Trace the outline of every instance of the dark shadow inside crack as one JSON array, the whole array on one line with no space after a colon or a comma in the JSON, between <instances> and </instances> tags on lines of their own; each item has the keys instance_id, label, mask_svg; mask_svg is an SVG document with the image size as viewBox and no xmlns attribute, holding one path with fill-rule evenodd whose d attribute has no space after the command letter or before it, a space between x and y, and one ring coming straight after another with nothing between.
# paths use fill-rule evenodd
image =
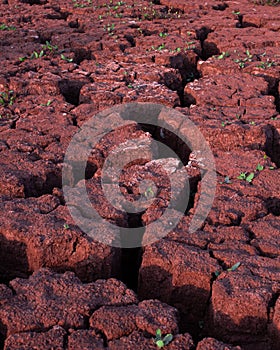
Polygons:
<instances>
[{"instance_id":1,"label":"dark shadow inside crack","mask_svg":"<svg viewBox=\"0 0 280 350\"><path fill-rule=\"evenodd\" d=\"M171 131L162 127L154 125L141 123L140 126L144 132L149 132L154 140L158 141L159 151L159 158L166 158L174 156L174 151L184 166L188 163L191 152L189 147L181 138ZM170 153L167 153L166 146L170 149ZM163 145L161 149L161 144Z\"/></svg>"},{"instance_id":2,"label":"dark shadow inside crack","mask_svg":"<svg viewBox=\"0 0 280 350\"><path fill-rule=\"evenodd\" d=\"M265 146L265 151L266 153L276 165L279 169L280 165L280 135L278 131L274 125L268 124L265 128L266 139Z\"/></svg>"},{"instance_id":3,"label":"dark shadow inside crack","mask_svg":"<svg viewBox=\"0 0 280 350\"><path fill-rule=\"evenodd\" d=\"M7 283L11 280L17 277L23 278L27 278L29 275L29 266L27 254L27 249L26 245L22 242L14 240L10 240L6 239L6 237L1 234L0 237L0 283Z\"/></svg>"},{"instance_id":4,"label":"dark shadow inside crack","mask_svg":"<svg viewBox=\"0 0 280 350\"><path fill-rule=\"evenodd\" d=\"M193 284L178 285L174 284L172 274L161 267L152 264L148 266L142 267L140 271L138 285L138 294L140 300L153 299L157 299L161 301L177 308L180 314L179 328L181 333L189 332L192 336L195 342L197 342L203 338L204 332L203 324L206 324L206 310L210 294L209 290L198 287Z\"/></svg>"},{"instance_id":5,"label":"dark shadow inside crack","mask_svg":"<svg viewBox=\"0 0 280 350\"><path fill-rule=\"evenodd\" d=\"M269 197L265 202L268 212L274 215L275 216L280 216L280 198L274 197Z\"/></svg>"},{"instance_id":6,"label":"dark shadow inside crack","mask_svg":"<svg viewBox=\"0 0 280 350\"><path fill-rule=\"evenodd\" d=\"M58 84L61 93L64 97L66 102L67 102L78 107L79 103L80 89L88 82L76 80L61 79Z\"/></svg>"}]
</instances>

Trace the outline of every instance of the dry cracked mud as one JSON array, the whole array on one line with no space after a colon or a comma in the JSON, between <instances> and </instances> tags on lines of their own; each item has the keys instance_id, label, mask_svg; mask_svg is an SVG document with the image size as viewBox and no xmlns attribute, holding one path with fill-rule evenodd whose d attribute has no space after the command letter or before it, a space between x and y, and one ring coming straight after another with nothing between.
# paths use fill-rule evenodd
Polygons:
<instances>
[{"instance_id":1,"label":"dry cracked mud","mask_svg":"<svg viewBox=\"0 0 280 350\"><path fill-rule=\"evenodd\" d=\"M280 9L278 0L224 0L195 1L179 0L122 0L0 0L0 174L0 347L6 350L26 349L113 349L157 349L154 339L157 328L173 335L173 340L163 348L174 350L278 350L280 346L280 53ZM130 115L124 127L122 115L96 117L89 132L94 141L99 140L89 156L83 177L79 172L82 162L74 159L66 184L72 194L72 202L66 205L62 183L62 172L65 154L72 137L97 113L124 103L157 103L181 112L158 116L168 129L137 123ZM194 232L188 230L203 192L201 158L176 136L178 131L185 133L188 127L186 120L191 120L199 129L208 143L215 158L217 181L214 202L204 223ZM146 191L145 196L156 195L150 207L136 215L122 211L108 202L102 187L102 170L110 153L120 165L126 158L114 150L121 144L127 149L134 150L130 140L138 138L142 157L124 167L120 177L112 170L105 179L109 189L118 180L123 198L132 202L140 197L139 183L144 180L155 183L157 189ZM162 238L166 221L155 234L149 225L159 219L169 205L171 182L178 200L171 203L170 213L183 215L178 225ZM158 234L158 241L139 248L119 248L118 243L127 238L124 229L138 227L142 230L138 240L139 246ZM152 142L153 138L162 142L180 156L181 165L172 157L158 161L151 160L158 151ZM91 228L93 235L104 238L103 244L82 231L70 214L70 209L79 213ZM95 218L90 217L89 208L83 204L81 193L84 182L91 204L98 210ZM87 143L81 142L79 152L82 158L87 152ZM186 209L179 206L190 192ZM108 133L99 139L105 125ZM112 224L109 230L104 220Z\"/></svg>"}]
</instances>

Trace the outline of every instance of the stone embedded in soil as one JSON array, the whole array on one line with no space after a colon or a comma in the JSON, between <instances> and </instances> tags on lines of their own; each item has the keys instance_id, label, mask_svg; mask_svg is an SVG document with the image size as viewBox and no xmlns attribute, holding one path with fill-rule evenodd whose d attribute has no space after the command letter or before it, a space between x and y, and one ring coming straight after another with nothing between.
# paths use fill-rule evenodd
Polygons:
<instances>
[{"instance_id":1,"label":"stone embedded in soil","mask_svg":"<svg viewBox=\"0 0 280 350\"><path fill-rule=\"evenodd\" d=\"M128 350L132 349L147 350L152 350L157 349L153 339L144 338L143 333L136 331L132 333L127 337L123 337L120 339L109 342L108 347L111 350ZM194 344L190 335L187 333L185 334L175 335L172 341L167 347L172 350L193 350L194 348L193 346Z\"/></svg>"},{"instance_id":2,"label":"stone embedded in soil","mask_svg":"<svg viewBox=\"0 0 280 350\"><path fill-rule=\"evenodd\" d=\"M25 350L38 348L39 349L46 349L50 346L58 350L64 350L64 340L67 333L61 326L55 326L49 330L45 332L37 333L39 332L23 332L11 335L6 339L4 347L5 350L12 350L21 349Z\"/></svg>"},{"instance_id":3,"label":"stone embedded in soil","mask_svg":"<svg viewBox=\"0 0 280 350\"><path fill-rule=\"evenodd\" d=\"M248 343L255 343L265 341L267 334L268 314L267 312L273 293L271 286L265 281L253 275L248 272L244 274L243 266L236 271L226 272L219 276L217 280L213 282L211 302L209 306L209 322L207 322L208 327L212 330L214 334L225 341L231 342ZM246 264L244 268L246 271Z\"/></svg>"},{"instance_id":4,"label":"stone embedded in soil","mask_svg":"<svg viewBox=\"0 0 280 350\"><path fill-rule=\"evenodd\" d=\"M116 307L112 306L106 307L102 307L93 313L90 319L90 327L96 329L100 331L105 335L107 340L117 339L128 335L133 332L136 328L136 315L138 311L138 308L135 304L130 306L124 306L126 307L118 306Z\"/></svg>"},{"instance_id":5,"label":"stone embedded in soil","mask_svg":"<svg viewBox=\"0 0 280 350\"><path fill-rule=\"evenodd\" d=\"M33 154L29 151L25 156L20 152L15 152L5 151L1 153L1 168L0 170L2 179L0 189L0 194L9 198L22 197L39 196L45 193L51 192L54 187L61 187L61 173L60 168L50 161L41 159L35 153Z\"/></svg>"},{"instance_id":6,"label":"stone embedded in soil","mask_svg":"<svg viewBox=\"0 0 280 350\"><path fill-rule=\"evenodd\" d=\"M67 349L70 350L74 350L78 349L89 350L95 349L96 350L101 350L106 349L104 345L104 342L101 336L102 335L96 334L97 333L93 330L79 330L73 331L73 329L71 333L68 337L68 345Z\"/></svg>"},{"instance_id":7,"label":"stone embedded in soil","mask_svg":"<svg viewBox=\"0 0 280 350\"><path fill-rule=\"evenodd\" d=\"M279 238L280 218L271 214L270 214L262 220L258 220L247 226L253 238L251 242L251 245L257 248L260 253L264 256L268 257L275 258L280 256L279 243Z\"/></svg>"},{"instance_id":8,"label":"stone embedded in soil","mask_svg":"<svg viewBox=\"0 0 280 350\"><path fill-rule=\"evenodd\" d=\"M1 235L1 243L2 247L0 256L1 264L1 276L9 279L18 276L24 277L43 266L52 267L60 271L64 271L68 269L75 271L81 279L89 281L99 278L110 277L117 274L117 268L120 257L118 250L92 240L97 236L105 242L114 240L118 238L119 232L117 228L113 229L109 233L100 220L90 220L90 236L84 235L74 222L66 207L60 205L60 201L56 196L46 195L38 198L19 199L11 201L5 201L1 203L1 211L6 213L2 220L0 229Z\"/></svg>"},{"instance_id":9,"label":"stone embedded in soil","mask_svg":"<svg viewBox=\"0 0 280 350\"><path fill-rule=\"evenodd\" d=\"M178 310L156 300L148 300L140 303L137 305L123 306L112 306L102 307L93 313L90 319L90 327L103 333L108 341L126 336L127 336L137 329L150 334L150 336L155 335L157 329L161 329L163 333L167 333L178 334Z\"/></svg>"},{"instance_id":10,"label":"stone embedded in soil","mask_svg":"<svg viewBox=\"0 0 280 350\"><path fill-rule=\"evenodd\" d=\"M224 343L212 338L204 338L204 339L200 341L197 345L197 346L196 350L241 350L241 347L237 346L234 346L227 344Z\"/></svg>"},{"instance_id":11,"label":"stone embedded in soil","mask_svg":"<svg viewBox=\"0 0 280 350\"><path fill-rule=\"evenodd\" d=\"M168 348L176 350L193 350L193 341L189 334L178 334L178 311L174 308L157 300L146 300L139 303L134 292L126 288L125 284L115 279L101 280L83 285L73 273L69 272L58 274L48 269L41 269L27 279L16 279L10 282L11 289L7 287L1 289L0 331L5 340L5 349L16 349L21 348L26 349L37 346L41 348L54 347L58 349L64 349L66 342L68 349L104 349L108 343L109 349L128 349L136 347L140 349L155 349L154 339L157 328L161 329L163 334L171 333L175 336Z\"/></svg>"},{"instance_id":12,"label":"stone embedded in soil","mask_svg":"<svg viewBox=\"0 0 280 350\"><path fill-rule=\"evenodd\" d=\"M32 275L28 280L24 279L15 279L10 283L15 295L3 302L0 312L1 328L1 333L10 335L22 332L33 331L40 331L58 325L66 329L73 328L85 328L87 320L92 311L104 305L126 305L138 302L136 296L132 291L127 289L123 283L114 279L104 280L99 280L94 283L82 284L78 278L72 273L68 272L62 275L57 274L47 269L42 269Z\"/></svg>"},{"instance_id":13,"label":"stone embedded in soil","mask_svg":"<svg viewBox=\"0 0 280 350\"><path fill-rule=\"evenodd\" d=\"M153 335L156 334L156 329L161 329L162 333L165 334L170 333L174 335L179 332L178 324L179 320L179 315L178 310L172 307L157 300L144 300L138 304L139 310L136 315L136 321L137 327L143 331Z\"/></svg>"},{"instance_id":14,"label":"stone embedded in soil","mask_svg":"<svg viewBox=\"0 0 280 350\"><path fill-rule=\"evenodd\" d=\"M126 86L124 82L116 83L108 91L108 86L105 82L92 84L83 86L80 93L80 103L93 103L97 111L122 103L137 102L141 102L160 103L172 107L179 104L177 93L171 91L163 85L156 82L149 83L135 80L133 84L129 84Z\"/></svg>"},{"instance_id":15,"label":"stone embedded in soil","mask_svg":"<svg viewBox=\"0 0 280 350\"><path fill-rule=\"evenodd\" d=\"M210 294L212 274L219 269L218 263L210 257L208 252L176 242L166 240L162 240L157 243L145 248L139 273L139 296L141 299L150 298L156 298L174 306L180 310L187 318L187 322L193 324L202 319Z\"/></svg>"},{"instance_id":16,"label":"stone embedded in soil","mask_svg":"<svg viewBox=\"0 0 280 350\"><path fill-rule=\"evenodd\" d=\"M269 95L268 84L263 77L254 77L247 74L239 75L241 74L235 74L230 77L230 79L223 75L216 75L212 77L207 76L186 85L184 92L185 92L185 100L187 104L205 105L233 107L239 107L237 106L245 107L248 114L253 111L259 110L259 115L263 114L263 108L266 107L266 114L268 114L272 117L276 113L274 101L274 97Z\"/></svg>"}]
</instances>

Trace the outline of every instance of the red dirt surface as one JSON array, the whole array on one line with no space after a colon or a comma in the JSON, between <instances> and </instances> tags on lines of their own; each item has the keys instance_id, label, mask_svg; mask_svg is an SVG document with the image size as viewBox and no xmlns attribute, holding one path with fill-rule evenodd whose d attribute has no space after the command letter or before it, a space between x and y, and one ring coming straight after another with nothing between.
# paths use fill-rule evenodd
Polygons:
<instances>
[{"instance_id":1,"label":"red dirt surface","mask_svg":"<svg viewBox=\"0 0 280 350\"><path fill-rule=\"evenodd\" d=\"M174 350L279 350L280 344L280 110L280 7L259 4L250 0L229 1L141 0L135 3L131 0L0 0L0 261L0 347L6 350L26 349L110 349L114 350L157 349L154 339L156 330L173 334L173 340L163 348ZM215 158L218 181L213 205L205 222L198 231L190 234L188 227L197 207L201 192L200 158L170 132L139 125L133 121L126 127L117 128L122 121L119 116L95 120L93 138L98 138L101 126L108 125L108 134L99 141L89 157L85 174L87 189L92 205L98 209L98 215L91 221L92 231L109 243L119 241L123 227L143 226L143 242L156 233L150 231L149 224L161 216L168 204L170 179L174 179L177 198L182 199L188 190L178 184L189 180L191 200L182 220L167 236L150 245L131 251L100 243L83 233L73 220L65 203L62 188L62 167L66 150L73 136L83 124L98 112L110 107L129 102L147 102L158 103L179 110L183 117L159 116L174 133L186 131L185 117L196 124L209 144ZM144 178L158 183L157 198L148 210L134 218L108 204L101 187L102 166L109 155L121 142L130 148L129 140L136 137L142 140L143 159L127 167L121 174L120 187L126 199L133 200L139 196L139 182ZM170 158L168 165L169 172L162 173L151 157L156 152L151 143L153 137L163 141L181 156L185 172ZM87 221L89 209L81 203L80 188L76 185L72 207L82 206L81 216ZM82 180L78 172L81 164L75 162L68 186ZM237 178L242 173L255 173L251 182ZM103 221L102 217L115 225L110 231ZM83 155L88 144L81 144L79 152ZM107 180L114 182L116 175L113 171ZM171 209L175 215L179 209L174 202Z\"/></svg>"}]
</instances>

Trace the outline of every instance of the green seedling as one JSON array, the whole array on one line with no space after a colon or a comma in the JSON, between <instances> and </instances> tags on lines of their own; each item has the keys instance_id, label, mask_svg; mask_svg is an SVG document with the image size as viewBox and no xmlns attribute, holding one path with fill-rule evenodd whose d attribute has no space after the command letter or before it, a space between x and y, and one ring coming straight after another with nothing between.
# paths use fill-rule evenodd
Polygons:
<instances>
[{"instance_id":1,"label":"green seedling","mask_svg":"<svg viewBox=\"0 0 280 350\"><path fill-rule=\"evenodd\" d=\"M226 270L228 272L232 272L238 269L238 268L241 264L241 262L238 262ZM217 270L214 272L214 276L217 277L221 274L222 271Z\"/></svg>"},{"instance_id":2,"label":"green seedling","mask_svg":"<svg viewBox=\"0 0 280 350\"><path fill-rule=\"evenodd\" d=\"M11 106L13 105L15 97L14 92L13 90L9 90L8 92L0 92L0 105L5 106L3 107Z\"/></svg>"},{"instance_id":3,"label":"green seedling","mask_svg":"<svg viewBox=\"0 0 280 350\"><path fill-rule=\"evenodd\" d=\"M237 178L237 179L244 180L250 183L251 183L254 178L255 175L254 172L251 172L248 176L246 172L244 173L243 171Z\"/></svg>"},{"instance_id":4,"label":"green seedling","mask_svg":"<svg viewBox=\"0 0 280 350\"><path fill-rule=\"evenodd\" d=\"M69 63L73 62L73 58L68 58L63 54L61 54L61 59Z\"/></svg>"},{"instance_id":5,"label":"green seedling","mask_svg":"<svg viewBox=\"0 0 280 350\"><path fill-rule=\"evenodd\" d=\"M239 64L239 68L244 69L242 68L246 68L245 67L246 62L251 62L253 57L253 56L248 49L247 49L245 53L246 53L246 57L244 58L238 59L234 59L233 61Z\"/></svg>"},{"instance_id":6,"label":"green seedling","mask_svg":"<svg viewBox=\"0 0 280 350\"><path fill-rule=\"evenodd\" d=\"M152 46L151 49L156 51L160 51L164 49L165 49L165 44L164 43L158 46L159 47Z\"/></svg>"},{"instance_id":7,"label":"green seedling","mask_svg":"<svg viewBox=\"0 0 280 350\"><path fill-rule=\"evenodd\" d=\"M113 33L115 29L115 24L113 23L111 24L107 24L107 27L105 24L104 29L105 32L106 30L109 34L113 34Z\"/></svg>"},{"instance_id":8,"label":"green seedling","mask_svg":"<svg viewBox=\"0 0 280 350\"><path fill-rule=\"evenodd\" d=\"M217 55L217 59L221 59L220 60L230 56L230 54L227 50L226 52L222 52L218 57Z\"/></svg>"},{"instance_id":9,"label":"green seedling","mask_svg":"<svg viewBox=\"0 0 280 350\"><path fill-rule=\"evenodd\" d=\"M169 50L170 53L179 53L183 50L179 47L178 47L173 50Z\"/></svg>"},{"instance_id":10,"label":"green seedling","mask_svg":"<svg viewBox=\"0 0 280 350\"><path fill-rule=\"evenodd\" d=\"M240 13L240 11L233 11L231 12L235 15L239 15Z\"/></svg>"},{"instance_id":11,"label":"green seedling","mask_svg":"<svg viewBox=\"0 0 280 350\"><path fill-rule=\"evenodd\" d=\"M153 192L152 187L148 187L144 194L144 195L147 199L149 198L153 198L154 196L154 190Z\"/></svg>"},{"instance_id":12,"label":"green seedling","mask_svg":"<svg viewBox=\"0 0 280 350\"><path fill-rule=\"evenodd\" d=\"M30 57L30 59L37 59L43 57L45 54L44 50L39 51L41 52L33 51L33 52Z\"/></svg>"},{"instance_id":13,"label":"green seedling","mask_svg":"<svg viewBox=\"0 0 280 350\"><path fill-rule=\"evenodd\" d=\"M237 268L238 270L238 268L241 264L241 262L238 262L226 270L229 272L235 271Z\"/></svg>"},{"instance_id":14,"label":"green seedling","mask_svg":"<svg viewBox=\"0 0 280 350\"><path fill-rule=\"evenodd\" d=\"M43 45L43 50L56 51L58 50L58 46L56 45L52 45L49 41L45 41L47 42Z\"/></svg>"},{"instance_id":15,"label":"green seedling","mask_svg":"<svg viewBox=\"0 0 280 350\"><path fill-rule=\"evenodd\" d=\"M231 125L233 123L227 120L222 122L221 121L221 126L224 127L227 125Z\"/></svg>"},{"instance_id":16,"label":"green seedling","mask_svg":"<svg viewBox=\"0 0 280 350\"><path fill-rule=\"evenodd\" d=\"M133 85L132 84L128 84L127 87L131 89L133 88Z\"/></svg>"},{"instance_id":17,"label":"green seedling","mask_svg":"<svg viewBox=\"0 0 280 350\"><path fill-rule=\"evenodd\" d=\"M67 230L70 228L68 224L66 222L63 226L64 229Z\"/></svg>"},{"instance_id":18,"label":"green seedling","mask_svg":"<svg viewBox=\"0 0 280 350\"><path fill-rule=\"evenodd\" d=\"M256 171L260 171L264 170L264 166L263 166L260 164L258 164L256 168Z\"/></svg>"},{"instance_id":19,"label":"green seedling","mask_svg":"<svg viewBox=\"0 0 280 350\"><path fill-rule=\"evenodd\" d=\"M246 177L246 181L250 183L251 183L254 178L255 174L253 172L251 173L247 176Z\"/></svg>"},{"instance_id":20,"label":"green seedling","mask_svg":"<svg viewBox=\"0 0 280 350\"><path fill-rule=\"evenodd\" d=\"M7 25L3 23L4 24L0 24L0 30L5 31L12 31L16 30L16 27L12 26L7 26Z\"/></svg>"},{"instance_id":21,"label":"green seedling","mask_svg":"<svg viewBox=\"0 0 280 350\"><path fill-rule=\"evenodd\" d=\"M29 58L25 56L23 57L19 57L19 61L22 62L23 62L27 59Z\"/></svg>"},{"instance_id":22,"label":"green seedling","mask_svg":"<svg viewBox=\"0 0 280 350\"><path fill-rule=\"evenodd\" d=\"M217 277L221 274L221 271L217 270L214 272L214 276Z\"/></svg>"},{"instance_id":23,"label":"green seedling","mask_svg":"<svg viewBox=\"0 0 280 350\"><path fill-rule=\"evenodd\" d=\"M156 335L154 339L154 343L156 344L158 348L162 348L170 343L173 339L173 335L169 333L163 337L162 338L162 333L160 329L157 329L156 331Z\"/></svg>"},{"instance_id":24,"label":"green seedling","mask_svg":"<svg viewBox=\"0 0 280 350\"><path fill-rule=\"evenodd\" d=\"M186 42L187 46L186 48L187 50L191 50L196 48L195 43L194 41L188 41L190 42Z\"/></svg>"},{"instance_id":25,"label":"green seedling","mask_svg":"<svg viewBox=\"0 0 280 350\"><path fill-rule=\"evenodd\" d=\"M88 0L84 2L86 3L81 3L76 0L72 0L73 2L74 9L75 8L83 8L88 7L92 5L92 0Z\"/></svg>"},{"instance_id":26,"label":"green seedling","mask_svg":"<svg viewBox=\"0 0 280 350\"><path fill-rule=\"evenodd\" d=\"M48 100L46 104L42 104L40 105L46 107L50 106L53 101L54 100Z\"/></svg>"},{"instance_id":27,"label":"green seedling","mask_svg":"<svg viewBox=\"0 0 280 350\"><path fill-rule=\"evenodd\" d=\"M263 62L263 61L258 64L257 67L258 68L267 69L273 67L271 66L276 66L276 63L274 61L270 61L269 58L267 61Z\"/></svg>"},{"instance_id":28,"label":"green seedling","mask_svg":"<svg viewBox=\"0 0 280 350\"><path fill-rule=\"evenodd\" d=\"M168 36L168 33L164 32L160 32L159 35L161 38L164 38Z\"/></svg>"}]
</instances>

